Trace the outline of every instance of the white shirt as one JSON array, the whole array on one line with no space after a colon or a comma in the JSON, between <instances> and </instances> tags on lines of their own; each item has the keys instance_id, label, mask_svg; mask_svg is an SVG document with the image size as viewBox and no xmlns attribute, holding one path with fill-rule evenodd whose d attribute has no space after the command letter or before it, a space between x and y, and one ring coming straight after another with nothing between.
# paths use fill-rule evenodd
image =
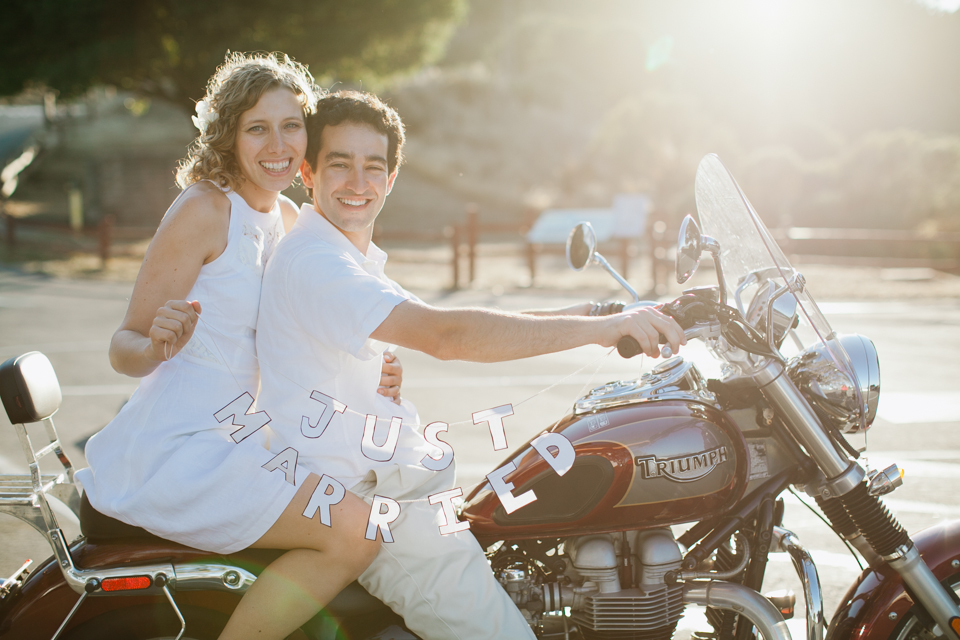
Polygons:
<instances>
[{"instance_id":1,"label":"white shirt","mask_svg":"<svg viewBox=\"0 0 960 640\"><path fill-rule=\"evenodd\" d=\"M304 205L293 229L277 247L264 273L257 333L257 349L261 370L261 389L257 406L268 414L274 437L269 448L277 453L289 446L298 452L298 462L315 473L330 475L350 489L377 465L417 465L428 452L436 453L416 430L419 422L415 407L406 400L400 406L378 393L383 353L390 345L369 338L398 303L418 299L383 274L387 255L372 243L365 256L334 226L308 204ZM378 416L373 444L383 445L394 417L403 419L398 442L390 460L371 459L360 449L367 414ZM333 415L325 429L320 428Z\"/></svg>"}]
</instances>

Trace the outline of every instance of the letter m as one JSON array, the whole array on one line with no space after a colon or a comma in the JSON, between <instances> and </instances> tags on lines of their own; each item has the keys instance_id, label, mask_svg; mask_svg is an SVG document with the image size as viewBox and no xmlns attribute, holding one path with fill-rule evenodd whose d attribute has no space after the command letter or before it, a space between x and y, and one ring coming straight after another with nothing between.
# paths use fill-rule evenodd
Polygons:
<instances>
[{"instance_id":1,"label":"letter m","mask_svg":"<svg viewBox=\"0 0 960 640\"><path fill-rule=\"evenodd\" d=\"M230 434L235 443L239 443L269 423L271 419L263 410L252 414L246 413L252 408L254 400L250 393L245 392L213 415L220 424L232 417L232 425L242 427Z\"/></svg>"}]
</instances>

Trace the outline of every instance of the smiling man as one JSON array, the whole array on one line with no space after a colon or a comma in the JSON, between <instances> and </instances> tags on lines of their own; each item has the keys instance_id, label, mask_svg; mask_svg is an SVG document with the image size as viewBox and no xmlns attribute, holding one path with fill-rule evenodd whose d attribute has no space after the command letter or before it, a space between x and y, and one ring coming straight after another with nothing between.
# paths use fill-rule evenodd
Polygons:
<instances>
[{"instance_id":1,"label":"smiling man","mask_svg":"<svg viewBox=\"0 0 960 640\"><path fill-rule=\"evenodd\" d=\"M419 435L416 410L407 400L398 405L376 393L382 352L391 344L412 348L440 358L492 362L528 357L595 343L612 347L623 335L632 335L649 355L658 355L658 333L664 334L676 352L684 338L678 324L653 309L589 318L590 303L557 312L514 314L478 309L439 309L425 304L384 275L385 253L371 242L374 222L394 184L402 157L403 127L398 114L369 93L339 92L320 99L316 114L307 119L308 148L301 170L305 185L312 190L312 202L303 206L295 227L278 246L264 274L257 337L262 382L258 407L268 415L274 434L270 449L288 457L287 470L299 464L327 477L334 492L315 496L317 503L335 503L342 486L374 502L368 536L380 534L386 543L359 582L403 617L408 627L426 640L455 639L534 638L528 624L493 576L482 550L471 534L448 520L436 497L453 489L455 465L437 463L442 452ZM336 512L319 508L321 523L337 527ZM314 517L317 509L309 507L305 517Z\"/></svg>"}]
</instances>

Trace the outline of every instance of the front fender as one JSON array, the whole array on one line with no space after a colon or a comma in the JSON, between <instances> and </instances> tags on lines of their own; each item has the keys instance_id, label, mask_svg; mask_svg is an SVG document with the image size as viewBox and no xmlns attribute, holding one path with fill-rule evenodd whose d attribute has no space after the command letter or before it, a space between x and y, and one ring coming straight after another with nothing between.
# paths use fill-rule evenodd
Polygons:
<instances>
[{"instance_id":1,"label":"front fender","mask_svg":"<svg viewBox=\"0 0 960 640\"><path fill-rule=\"evenodd\" d=\"M827 640L868 639L884 639L891 635L915 603L905 589L900 576L886 564L877 569L866 569L848 590L832 619L826 636ZM960 560L960 520L953 520L929 527L911 537L925 562L941 582L960 572L960 564L955 568L951 563Z\"/></svg>"}]
</instances>

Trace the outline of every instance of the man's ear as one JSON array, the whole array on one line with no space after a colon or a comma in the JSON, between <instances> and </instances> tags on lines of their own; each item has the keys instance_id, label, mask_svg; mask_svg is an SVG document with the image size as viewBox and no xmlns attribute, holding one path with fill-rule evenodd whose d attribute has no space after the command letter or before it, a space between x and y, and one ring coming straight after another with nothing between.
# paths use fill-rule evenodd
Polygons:
<instances>
[{"instance_id":1,"label":"man's ear","mask_svg":"<svg viewBox=\"0 0 960 640\"><path fill-rule=\"evenodd\" d=\"M308 162L304 159L301 163L300 168L300 173L305 187L309 189L314 189L313 178L313 172Z\"/></svg>"},{"instance_id":2,"label":"man's ear","mask_svg":"<svg viewBox=\"0 0 960 640\"><path fill-rule=\"evenodd\" d=\"M390 176L388 180L387 190L385 195L389 195L392 190L393 186L398 174L399 167L397 167Z\"/></svg>"}]
</instances>

